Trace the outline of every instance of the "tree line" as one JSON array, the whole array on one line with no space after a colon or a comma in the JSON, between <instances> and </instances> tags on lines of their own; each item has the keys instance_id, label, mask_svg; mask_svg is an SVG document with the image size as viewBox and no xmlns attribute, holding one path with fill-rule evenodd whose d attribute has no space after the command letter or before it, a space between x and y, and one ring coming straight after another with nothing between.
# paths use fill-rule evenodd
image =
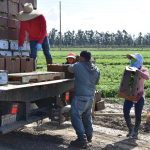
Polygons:
<instances>
[{"instance_id":1,"label":"tree line","mask_svg":"<svg viewBox=\"0 0 150 150\"><path fill-rule=\"evenodd\" d=\"M73 31L68 31L63 34L61 34L61 39L60 36L60 32L54 28L49 32L49 35L48 35L51 47L56 47L60 45L60 43L65 47L146 47L150 46L150 33L148 33L144 35L142 35L141 31L136 38L133 34L133 37L130 33L129 35L126 30L121 31L119 30L115 33L104 32L100 32L91 30L81 31L83 30L78 30L77 32Z\"/></svg>"}]
</instances>

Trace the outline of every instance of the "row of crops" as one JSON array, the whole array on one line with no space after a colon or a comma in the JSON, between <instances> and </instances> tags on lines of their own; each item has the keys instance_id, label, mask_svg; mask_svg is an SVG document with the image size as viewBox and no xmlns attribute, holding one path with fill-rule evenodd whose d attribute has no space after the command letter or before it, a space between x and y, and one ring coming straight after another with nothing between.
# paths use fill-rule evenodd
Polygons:
<instances>
[{"instance_id":1,"label":"row of crops","mask_svg":"<svg viewBox=\"0 0 150 150\"><path fill-rule=\"evenodd\" d=\"M97 89L101 90L102 94L102 97L113 97L117 98L118 90L119 86L122 76L125 66L129 64L127 57L126 59L126 54L131 53L139 53L143 55L144 61L144 66L148 68L150 71L150 51L146 50L139 51L137 50L122 50L124 49L117 50L113 49L113 50L95 50L90 49L91 52L94 58L95 56L96 60L96 64L99 68L101 72L101 77L99 85L97 85ZM53 57L54 63L61 63L65 62L65 58L68 53L70 52L74 52L77 54L78 54L83 50L87 50L85 49L79 49L81 48L75 49L70 49L64 49L61 51L60 51L57 49L52 49L51 52ZM146 81L145 84L145 94L147 98L150 98L150 81ZM41 65L45 65L45 60L42 52L40 52L38 56L38 64ZM46 65L44 68L46 69Z\"/></svg>"}]
</instances>

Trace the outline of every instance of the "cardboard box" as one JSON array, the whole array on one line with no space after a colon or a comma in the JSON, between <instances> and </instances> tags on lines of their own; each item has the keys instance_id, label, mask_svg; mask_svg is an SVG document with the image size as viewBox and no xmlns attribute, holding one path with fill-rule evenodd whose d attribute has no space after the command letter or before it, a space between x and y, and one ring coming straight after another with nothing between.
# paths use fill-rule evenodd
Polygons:
<instances>
[{"instance_id":1,"label":"cardboard box","mask_svg":"<svg viewBox=\"0 0 150 150\"><path fill-rule=\"evenodd\" d=\"M11 40L18 40L19 34L19 30L18 29L8 28L8 32L7 30L8 35L8 39Z\"/></svg>"},{"instance_id":2,"label":"cardboard box","mask_svg":"<svg viewBox=\"0 0 150 150\"><path fill-rule=\"evenodd\" d=\"M48 64L47 69L47 71L60 72L65 72L65 78L73 78L74 76L74 74L69 72L68 70L68 66L70 65L66 64Z\"/></svg>"},{"instance_id":3,"label":"cardboard box","mask_svg":"<svg viewBox=\"0 0 150 150\"><path fill-rule=\"evenodd\" d=\"M8 0L8 12L10 16L10 14L16 16L17 15L19 11L19 7L18 3L13 2L10 0Z\"/></svg>"},{"instance_id":4,"label":"cardboard box","mask_svg":"<svg viewBox=\"0 0 150 150\"><path fill-rule=\"evenodd\" d=\"M101 92L96 90L95 93L94 100L97 102L101 101Z\"/></svg>"},{"instance_id":5,"label":"cardboard box","mask_svg":"<svg viewBox=\"0 0 150 150\"><path fill-rule=\"evenodd\" d=\"M5 58L4 57L0 57L0 70L5 70Z\"/></svg>"},{"instance_id":6,"label":"cardboard box","mask_svg":"<svg viewBox=\"0 0 150 150\"><path fill-rule=\"evenodd\" d=\"M104 100L100 100L102 101L95 102L95 111L99 111L105 109L105 104Z\"/></svg>"},{"instance_id":7,"label":"cardboard box","mask_svg":"<svg viewBox=\"0 0 150 150\"><path fill-rule=\"evenodd\" d=\"M12 28L15 29L19 27L19 21L15 19L8 19L8 28Z\"/></svg>"},{"instance_id":8,"label":"cardboard box","mask_svg":"<svg viewBox=\"0 0 150 150\"><path fill-rule=\"evenodd\" d=\"M126 67L124 72L123 75L120 85L119 92L119 97L125 98L125 99L133 101L137 101L139 98L139 94L138 96L139 91L138 86L139 88L139 83L140 77L139 73L136 68L132 67Z\"/></svg>"},{"instance_id":9,"label":"cardboard box","mask_svg":"<svg viewBox=\"0 0 150 150\"><path fill-rule=\"evenodd\" d=\"M35 67L34 60L35 59L28 57L23 57L19 58L21 59L21 72L30 72L34 71L34 67L35 69L34 65Z\"/></svg>"},{"instance_id":10,"label":"cardboard box","mask_svg":"<svg viewBox=\"0 0 150 150\"><path fill-rule=\"evenodd\" d=\"M2 27L0 27L0 38L3 39L8 39L8 28Z\"/></svg>"},{"instance_id":11,"label":"cardboard box","mask_svg":"<svg viewBox=\"0 0 150 150\"><path fill-rule=\"evenodd\" d=\"M0 0L0 12L7 13L8 12L7 5L8 5L7 0L2 0L4 1Z\"/></svg>"},{"instance_id":12,"label":"cardboard box","mask_svg":"<svg viewBox=\"0 0 150 150\"><path fill-rule=\"evenodd\" d=\"M5 27L7 26L7 18L5 17L1 17L0 15L0 26Z\"/></svg>"},{"instance_id":13,"label":"cardboard box","mask_svg":"<svg viewBox=\"0 0 150 150\"><path fill-rule=\"evenodd\" d=\"M8 72L9 73L19 73L20 71L20 58L18 57L6 57L5 59L6 69Z\"/></svg>"},{"instance_id":14,"label":"cardboard box","mask_svg":"<svg viewBox=\"0 0 150 150\"><path fill-rule=\"evenodd\" d=\"M69 65L65 64L49 64L48 67L48 71L61 72L66 72Z\"/></svg>"}]
</instances>

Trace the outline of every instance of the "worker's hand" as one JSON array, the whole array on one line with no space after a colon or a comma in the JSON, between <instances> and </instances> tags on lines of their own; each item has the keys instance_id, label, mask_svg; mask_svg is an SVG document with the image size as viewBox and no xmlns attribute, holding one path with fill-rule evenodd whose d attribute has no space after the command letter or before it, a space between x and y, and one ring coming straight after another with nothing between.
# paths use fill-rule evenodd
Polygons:
<instances>
[{"instance_id":1,"label":"worker's hand","mask_svg":"<svg viewBox=\"0 0 150 150\"><path fill-rule=\"evenodd\" d=\"M42 47L43 46L39 43L37 43L36 46L37 51L40 51Z\"/></svg>"},{"instance_id":2,"label":"worker's hand","mask_svg":"<svg viewBox=\"0 0 150 150\"><path fill-rule=\"evenodd\" d=\"M23 46L19 46L18 48L19 52L21 50L23 50Z\"/></svg>"}]
</instances>

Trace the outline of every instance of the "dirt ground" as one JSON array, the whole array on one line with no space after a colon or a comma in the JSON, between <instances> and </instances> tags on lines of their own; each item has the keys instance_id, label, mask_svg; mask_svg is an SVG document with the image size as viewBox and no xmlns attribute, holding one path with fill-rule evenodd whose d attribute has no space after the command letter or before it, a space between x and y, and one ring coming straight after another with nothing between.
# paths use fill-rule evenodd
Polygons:
<instances>
[{"instance_id":1,"label":"dirt ground","mask_svg":"<svg viewBox=\"0 0 150 150\"><path fill-rule=\"evenodd\" d=\"M70 146L70 141L76 139L76 135L71 125L70 121L68 121L59 126L55 123L50 122L49 119L44 119L43 121L35 122L31 124L27 125L21 129L4 135L0 135L0 150L62 150L64 149L73 150L80 149ZM125 123L121 114L122 112L122 105L116 104L112 104L106 103L106 109L100 112L96 112L95 117L93 121L94 123L93 128L94 126L94 133L93 142L89 145L87 149L92 150L132 150L130 149L137 150L150 150L150 134L149 130L145 126L145 118L143 117L139 136L139 140L130 139L126 138L127 129ZM102 113L116 113L116 114L120 113L120 115L102 115ZM144 106L144 112L146 112L148 106ZM134 122L134 117L133 120Z\"/></svg>"}]
</instances>

